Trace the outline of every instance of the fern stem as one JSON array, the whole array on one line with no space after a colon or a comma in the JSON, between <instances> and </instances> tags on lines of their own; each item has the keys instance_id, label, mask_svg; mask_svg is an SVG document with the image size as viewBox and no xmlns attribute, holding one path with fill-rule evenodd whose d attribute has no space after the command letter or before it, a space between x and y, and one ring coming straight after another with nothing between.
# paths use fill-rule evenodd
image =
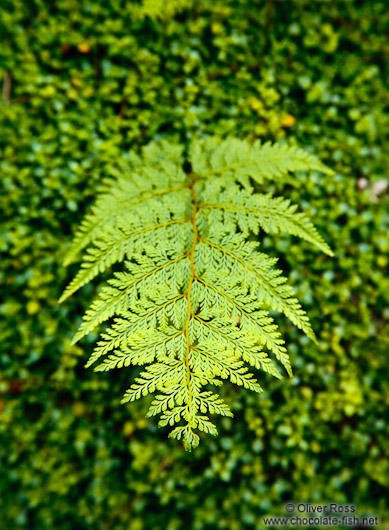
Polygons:
<instances>
[{"instance_id":1,"label":"fern stem","mask_svg":"<svg viewBox=\"0 0 389 530\"><path fill-rule=\"evenodd\" d=\"M191 416L191 410L193 402L193 397L191 387L191 373L189 361L191 349L189 333L189 326L191 318L193 315L191 307L191 288L196 275L195 273L194 256L195 249L199 238L198 230L196 220L196 215L199 209L198 199L195 188L195 177L190 173L190 188L192 195L194 207L191 218L194 235L193 243L189 254L191 266L191 278L190 278L186 294L188 302L188 314L184 330L187 343L187 347L184 361L186 365L187 373L187 378L188 394L189 398L188 403L188 408L190 416Z\"/></svg>"}]
</instances>

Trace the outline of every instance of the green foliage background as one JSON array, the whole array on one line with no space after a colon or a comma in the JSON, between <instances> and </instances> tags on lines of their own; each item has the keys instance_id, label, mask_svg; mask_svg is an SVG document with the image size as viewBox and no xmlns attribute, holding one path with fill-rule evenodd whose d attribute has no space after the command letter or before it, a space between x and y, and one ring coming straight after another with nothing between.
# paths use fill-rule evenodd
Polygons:
<instances>
[{"instance_id":1,"label":"green foliage background","mask_svg":"<svg viewBox=\"0 0 389 530\"><path fill-rule=\"evenodd\" d=\"M285 501L357 504L358 515L375 514L382 520L379 528L389 528L388 359L389 344L388 195L383 189L388 180L388 47L389 15L385 1L257 0L204 0L175 2L179 8L156 12L124 0L77 1L3 0L0 12L0 78L4 87L0 110L0 209L2 217L0 335L0 448L3 473L0 479L0 529L99 529L103 530L262 529L262 515L283 513ZM187 454L153 422L143 419L148 403L118 404L134 372L130 369L101 374L83 368L96 334L74 347L69 342L96 287L89 286L61 307L56 300L78 266L65 271L61 263L75 228L87 210L103 176L117 174L129 151L160 137L183 141L203 133L252 139L281 140L307 148L336 171L335 176L299 175L280 191L308 213L337 255L332 260L291 237L263 239L267 253L281 257L280 264L290 277L320 339L317 347L280 317L294 368L295 378L279 382L265 377L263 396L227 387L223 395L236 413L233 421L227 418L219 422L219 438L205 437L196 452Z\"/></svg>"}]
</instances>

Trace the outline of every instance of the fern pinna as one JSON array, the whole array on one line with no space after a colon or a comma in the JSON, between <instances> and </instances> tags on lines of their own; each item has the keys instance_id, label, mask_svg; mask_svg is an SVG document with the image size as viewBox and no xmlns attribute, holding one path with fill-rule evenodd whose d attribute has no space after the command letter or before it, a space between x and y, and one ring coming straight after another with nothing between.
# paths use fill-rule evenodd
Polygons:
<instances>
[{"instance_id":1,"label":"fern pinna","mask_svg":"<svg viewBox=\"0 0 389 530\"><path fill-rule=\"evenodd\" d=\"M262 389L246 365L267 372L278 378L282 377L270 356L270 352L292 374L288 354L277 327L269 315L270 309L282 312L311 338L315 338L307 316L280 271L274 267L277 260L261 252L259 242L247 239L252 234L285 232L304 239L331 256L331 251L306 216L287 200L253 191L252 182L262 184L267 179L281 179L296 170L330 171L315 158L298 148L275 144L249 143L243 140L206 138L192 141L186 153L182 147L163 142L151 144L143 150L142 156L131 155L128 173L105 181L97 202L80 226L67 258L66 265L74 260L83 249L87 248L80 271L64 292L61 302L116 262L124 262L124 270L114 274L92 304L74 338L75 343L103 322L112 319L111 326L103 333L86 366L104 358L95 370L102 371L134 365L147 365L124 395L123 402L133 401L150 393L156 393L147 416L161 414L159 426L176 425L169 436L182 440L186 449L198 446L199 437L195 430L217 435L216 427L209 419L210 414L233 415L228 406L219 396L208 389L208 385L220 385L222 378L259 393Z\"/></svg>"}]
</instances>

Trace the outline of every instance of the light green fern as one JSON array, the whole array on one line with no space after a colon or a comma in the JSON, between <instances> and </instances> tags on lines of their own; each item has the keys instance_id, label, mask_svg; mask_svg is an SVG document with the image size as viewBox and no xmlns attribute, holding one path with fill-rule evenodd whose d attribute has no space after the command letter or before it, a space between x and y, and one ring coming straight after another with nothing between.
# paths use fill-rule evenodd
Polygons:
<instances>
[{"instance_id":1,"label":"light green fern","mask_svg":"<svg viewBox=\"0 0 389 530\"><path fill-rule=\"evenodd\" d=\"M285 368L288 374L292 374L288 353L275 323L269 315L270 310L282 312L300 329L315 341L309 320L280 271L274 267L277 260L261 252L259 242L248 240L249 235L260 235L261 231L273 234L284 232L300 237L331 256L332 252L306 216L287 200L253 191L253 181L262 184L268 179L284 179L291 171L306 170L330 171L312 156L297 148L256 142L252 145L243 140L206 138L192 141L186 157L183 148L164 143L152 144L144 149L141 157L132 155L128 174L105 181L97 202L80 226L66 260L69 264L85 249L84 260L79 272L61 297L61 302L115 263L124 262L123 272L115 272L86 313L74 340L78 341L102 323L111 320L110 325L102 335L86 366L100 361L95 370L102 371L134 365L147 365L125 394L123 402L133 401L150 393L156 393L147 416L162 414L159 425L176 426L169 435L182 440L187 450L199 444L197 430L216 435L216 428L209 418L215 414L232 416L230 409L219 396L208 389L208 385L220 385L223 379L259 393L261 388L248 366L280 378L281 374L269 355L273 355Z\"/></svg>"}]
</instances>

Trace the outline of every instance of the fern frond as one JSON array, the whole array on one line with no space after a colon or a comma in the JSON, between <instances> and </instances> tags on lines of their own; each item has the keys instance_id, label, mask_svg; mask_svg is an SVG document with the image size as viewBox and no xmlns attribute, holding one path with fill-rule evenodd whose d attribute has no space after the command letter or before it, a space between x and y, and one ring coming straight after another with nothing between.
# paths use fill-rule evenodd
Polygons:
<instances>
[{"instance_id":1,"label":"fern frond","mask_svg":"<svg viewBox=\"0 0 389 530\"><path fill-rule=\"evenodd\" d=\"M200 241L199 248L202 243L209 247L209 251L203 251L202 262L208 265L208 276L211 267L232 273L225 277L224 288L227 292L232 288L231 279L233 277L235 284L238 279L242 285L246 285L254 291L256 298L267 307L272 308L285 314L297 327L301 329L314 341L315 337L305 312L294 295L293 290L289 285L285 285L287 279L280 275L281 271L272 268L272 261L265 255L255 251L255 243L244 243L243 236L237 235L223 238L220 244L205 239ZM223 284L224 274L219 280L219 285ZM210 257L206 257L207 253L214 254Z\"/></svg>"},{"instance_id":2,"label":"fern frond","mask_svg":"<svg viewBox=\"0 0 389 530\"><path fill-rule=\"evenodd\" d=\"M122 349L105 358L103 362L95 368L95 371L106 371L115 368L120 368L132 365L145 364L151 363L156 359L174 358L175 352L182 348L184 339L182 330L177 332L175 328L167 328L162 331L153 330L133 335L127 338L126 342L121 344ZM91 363L95 362L99 356L92 356Z\"/></svg>"},{"instance_id":3,"label":"fern frond","mask_svg":"<svg viewBox=\"0 0 389 530\"><path fill-rule=\"evenodd\" d=\"M274 234L285 232L303 239L316 246L329 256L333 256L333 252L319 234L305 213L297 212L297 205L292 205L289 200L278 197L274 197L270 194L254 194L251 188L241 190L236 186L230 186L222 191L216 192L213 186L206 185L204 192L205 204L201 205L201 215L208 216L207 223L211 227L217 224L227 227L234 231L239 230L246 236L250 233L258 234L260 228L267 233Z\"/></svg>"},{"instance_id":4,"label":"fern frond","mask_svg":"<svg viewBox=\"0 0 389 530\"><path fill-rule=\"evenodd\" d=\"M188 226L188 219L185 215L189 198L187 193L182 193L177 198L159 199L149 203L147 207L135 208L130 212L122 211L120 218L116 220L116 226L112 227L109 223L100 227L98 238L94 237L94 247L89 248L84 258L84 262L78 274L66 289L60 300L62 302L80 288L115 263L121 261L126 257L130 260L132 255L141 250L145 244L155 246L161 238L169 241L176 240L183 243L189 235Z\"/></svg>"},{"instance_id":5,"label":"fern frond","mask_svg":"<svg viewBox=\"0 0 389 530\"><path fill-rule=\"evenodd\" d=\"M198 287L195 295L202 298L202 303L210 304L218 314L229 315L239 323L240 328L255 335L258 341L269 349L284 366L291 377L292 374L289 357L280 334L277 330L277 326L273 324L273 320L269 317L267 312L262 310L261 304L257 301L253 295L248 296L246 291L237 286L233 287L228 287L228 295L223 284L219 287L217 283L213 284L207 283L204 278L199 278L198 283L203 285L203 288ZM221 277L217 280L222 282ZM192 338L196 338L195 334Z\"/></svg>"},{"instance_id":6,"label":"fern frond","mask_svg":"<svg viewBox=\"0 0 389 530\"><path fill-rule=\"evenodd\" d=\"M169 289L162 286L160 291L156 300L145 302L142 307L134 306L132 312L126 312L122 314L127 318L119 319L115 319L115 323L100 336L104 340L99 341L85 367L89 367L102 356L112 351L116 348L125 348L131 343L134 333L148 332L166 324L172 315L176 323L186 311L186 298L184 294L177 295Z\"/></svg>"},{"instance_id":7,"label":"fern frond","mask_svg":"<svg viewBox=\"0 0 389 530\"><path fill-rule=\"evenodd\" d=\"M141 373L140 377L136 378L134 383L126 392L122 400L122 403L135 400L150 393L152 393L156 390L161 390L166 387L174 385L178 385L182 386L186 376L186 371L184 363L182 361L166 359L165 362L152 364L146 367L146 371Z\"/></svg>"},{"instance_id":8,"label":"fern frond","mask_svg":"<svg viewBox=\"0 0 389 530\"><path fill-rule=\"evenodd\" d=\"M269 373L277 378L282 379L283 378L266 353L261 350L262 343L258 341L257 337L246 330L242 330L240 324L234 326L231 319L213 317L211 321L203 320L204 315L200 313L200 315L195 315L193 319L197 320L199 326L203 326L207 329L205 333L201 333L200 329L195 331L198 337L207 337L216 343L223 343L226 347L231 349L235 357L241 358L252 366L258 369L260 368L264 371ZM193 322L193 326L196 326L196 322Z\"/></svg>"},{"instance_id":9,"label":"fern frond","mask_svg":"<svg viewBox=\"0 0 389 530\"><path fill-rule=\"evenodd\" d=\"M289 172L299 170L329 171L312 156L300 150L283 145L253 144L240 140L210 138L192 142L187 160L181 147L155 143L144 149L141 156L131 155L128 174L106 180L96 203L81 225L67 258L68 264L84 249L84 260L79 272L61 297L61 302L114 264L123 263L123 271L114 273L85 314L83 322L74 338L75 343L105 321L110 323L98 342L86 366L102 360L94 370L103 371L135 365L145 365L144 370L126 392L122 401L128 403L155 391L147 416L161 415L159 426L175 426L170 436L183 441L187 450L198 445L199 437L195 431L216 435L217 431L210 415L232 416L230 409L219 396L203 387L209 385L219 385L226 380L255 392L263 392L256 375L248 371L248 366L278 378L283 378L271 357L275 357L292 376L289 357L277 326L269 313L276 310L287 316L291 322L314 340L314 335L307 316L281 272L275 268L277 260L261 252L258 242L249 240L263 231L272 234L285 232L303 239L330 255L331 251L305 214L297 212L288 200L254 192L251 180L260 183L269 178L281 179ZM183 171L190 163L192 172Z\"/></svg>"},{"instance_id":10,"label":"fern frond","mask_svg":"<svg viewBox=\"0 0 389 530\"><path fill-rule=\"evenodd\" d=\"M175 284L178 278L183 278L188 275L188 263L186 254L160 260L161 255L149 249L150 255L138 255L133 257L133 262L127 262L127 266L130 272L115 273L115 278L108 281L109 285L103 288L98 297L92 304L90 309L86 312L83 323L73 339L74 344L93 330L96 326L114 315L126 311L131 305L135 305L144 292L150 291L151 295L157 296L157 289L167 284Z\"/></svg>"},{"instance_id":11,"label":"fern frond","mask_svg":"<svg viewBox=\"0 0 389 530\"><path fill-rule=\"evenodd\" d=\"M174 194L186 188L184 184L186 176L182 168L182 147L172 146L163 141L159 144L151 144L144 149L143 158L146 165L141 163L139 158L133 155L130 159L130 165L124 175L116 179L106 179L100 189L100 195L90 213L85 217L77 231L72 245L67 254L64 264L67 265L74 261L82 250L90 244L110 235L112 229L120 228L120 224L125 226L123 215L130 214L133 221L146 213L148 208L152 208L157 199L169 195L173 202L175 198ZM182 205L182 200L180 196L175 202ZM140 229L145 227L147 218L144 224L140 222Z\"/></svg>"},{"instance_id":12,"label":"fern frond","mask_svg":"<svg viewBox=\"0 0 389 530\"><path fill-rule=\"evenodd\" d=\"M191 144L190 159L193 170L204 178L222 174L224 178L229 177L245 186L249 186L250 177L259 183L263 183L264 179L281 179L291 172L302 170L315 170L330 174L333 172L304 150L282 144L272 144L268 142L264 144L258 141L251 145L247 141L231 138L220 142L215 139L211 140L207 139L195 140Z\"/></svg>"}]
</instances>

